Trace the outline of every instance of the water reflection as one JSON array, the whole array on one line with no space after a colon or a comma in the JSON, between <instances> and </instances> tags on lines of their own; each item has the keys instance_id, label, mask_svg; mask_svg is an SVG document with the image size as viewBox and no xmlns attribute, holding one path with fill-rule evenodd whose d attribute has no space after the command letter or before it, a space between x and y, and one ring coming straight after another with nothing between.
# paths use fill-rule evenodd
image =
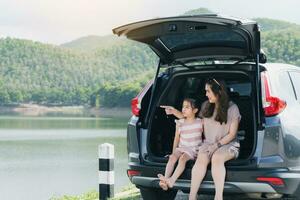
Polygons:
<instances>
[{"instance_id":1,"label":"water reflection","mask_svg":"<svg viewBox=\"0 0 300 200\"><path fill-rule=\"evenodd\" d=\"M115 145L115 177L119 177L115 180L116 191L129 183L126 173L127 165L126 138L126 128L127 118L119 119L115 118L67 117L48 117L50 116L38 117L2 116L0 118L0 199L9 199L13 200L22 199L38 200L43 199L48 199L54 196L61 196L67 194L72 195L81 194L93 189L98 190L98 145L107 142L111 143Z\"/></svg>"},{"instance_id":2,"label":"water reflection","mask_svg":"<svg viewBox=\"0 0 300 200\"><path fill-rule=\"evenodd\" d=\"M128 118L103 118L73 117L35 117L31 117L9 116L0 116L0 129L112 129L110 128L117 129L124 129L128 120Z\"/></svg>"}]
</instances>

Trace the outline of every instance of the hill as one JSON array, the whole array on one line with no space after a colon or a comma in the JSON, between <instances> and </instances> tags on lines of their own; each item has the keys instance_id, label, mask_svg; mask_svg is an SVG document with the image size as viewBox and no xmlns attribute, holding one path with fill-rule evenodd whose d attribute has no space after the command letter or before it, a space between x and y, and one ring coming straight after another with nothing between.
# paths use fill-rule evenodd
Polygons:
<instances>
[{"instance_id":1,"label":"hill","mask_svg":"<svg viewBox=\"0 0 300 200\"><path fill-rule=\"evenodd\" d=\"M23 103L31 102L40 104L71 105L76 105L89 104L92 96L105 82L117 82L131 79L146 71L153 70L156 65L156 60L151 50L146 46L133 42L127 42L125 46L121 44L104 49L99 49L92 53L74 51L74 50L27 40L6 38L0 40L0 104Z\"/></svg>"},{"instance_id":2,"label":"hill","mask_svg":"<svg viewBox=\"0 0 300 200\"><path fill-rule=\"evenodd\" d=\"M122 38L112 35L102 36L90 35L92 36L88 36L77 39L60 45L61 47L79 50L82 51L93 51L97 49L105 49L114 45L117 45L128 42L123 38Z\"/></svg>"},{"instance_id":3,"label":"hill","mask_svg":"<svg viewBox=\"0 0 300 200\"><path fill-rule=\"evenodd\" d=\"M209 14L216 14L216 13L206 8L200 8L196 9L190 10L186 12L183 14L184 16L187 15L194 15Z\"/></svg>"},{"instance_id":4,"label":"hill","mask_svg":"<svg viewBox=\"0 0 300 200\"><path fill-rule=\"evenodd\" d=\"M293 23L292 23L285 21L272 19L266 18L254 18L253 20L257 22L260 26L262 32L273 31L280 31L286 29L300 29L300 25Z\"/></svg>"},{"instance_id":5,"label":"hill","mask_svg":"<svg viewBox=\"0 0 300 200\"><path fill-rule=\"evenodd\" d=\"M84 105L88 104L93 105L114 106L122 106L129 105L130 100L154 74L157 63L157 57L147 46L122 38L111 35L105 36L87 36L58 46L27 40L8 38L4 38L0 39L0 105L16 104L21 103L34 103L50 105ZM294 64L300 66L300 25L278 20L263 18L256 18L262 29L262 47L266 53L269 62L281 62ZM186 12L184 15L194 15L214 12L201 8Z\"/></svg>"}]
</instances>

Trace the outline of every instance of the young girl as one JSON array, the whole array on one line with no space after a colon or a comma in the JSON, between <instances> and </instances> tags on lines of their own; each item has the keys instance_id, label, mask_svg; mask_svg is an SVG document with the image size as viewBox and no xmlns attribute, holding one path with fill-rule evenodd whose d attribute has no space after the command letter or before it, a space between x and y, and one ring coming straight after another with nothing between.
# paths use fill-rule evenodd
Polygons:
<instances>
[{"instance_id":1,"label":"young girl","mask_svg":"<svg viewBox=\"0 0 300 200\"><path fill-rule=\"evenodd\" d=\"M202 122L200 118L196 118L198 111L199 111L196 105L196 100L189 98L185 98L183 102L182 111L183 119L175 120L176 124L176 131L174 140L173 145L173 149L172 153L169 157L164 176L162 174L158 174L160 181L159 186L164 190L168 190L168 188L172 188L175 182L185 169L186 162L189 160L194 160L196 157L198 148L202 142L202 137L203 127ZM178 164L173 174L174 166L178 160ZM165 106L160 106L163 108Z\"/></svg>"}]
</instances>

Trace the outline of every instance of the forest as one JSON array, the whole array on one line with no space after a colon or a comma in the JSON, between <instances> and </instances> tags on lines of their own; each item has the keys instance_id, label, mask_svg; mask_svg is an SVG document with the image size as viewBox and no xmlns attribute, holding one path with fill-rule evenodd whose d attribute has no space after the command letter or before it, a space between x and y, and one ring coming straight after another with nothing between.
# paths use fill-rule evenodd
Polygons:
<instances>
[{"instance_id":1,"label":"forest","mask_svg":"<svg viewBox=\"0 0 300 200\"><path fill-rule=\"evenodd\" d=\"M12 38L0 38L0 105L4 106L17 105L21 103L31 103L45 105L49 106L54 105L78 105L112 107L126 107L130 105L130 101L154 75L158 60L157 56L153 53L151 49L145 45L141 44L111 35L106 36L88 36L60 45L43 44L39 42L28 40ZM262 34L262 48L265 52L269 62L277 62L288 63L300 66L300 25L282 21L264 18L253 19L258 22L261 28ZM195 14L203 12L203 9L197 10L197 9L184 14Z\"/></svg>"}]
</instances>

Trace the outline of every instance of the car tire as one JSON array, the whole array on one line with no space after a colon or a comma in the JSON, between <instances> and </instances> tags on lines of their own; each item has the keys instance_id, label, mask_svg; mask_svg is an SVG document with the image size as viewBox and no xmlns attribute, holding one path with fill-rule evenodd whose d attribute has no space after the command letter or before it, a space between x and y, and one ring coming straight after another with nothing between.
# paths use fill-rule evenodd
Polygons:
<instances>
[{"instance_id":1,"label":"car tire","mask_svg":"<svg viewBox=\"0 0 300 200\"><path fill-rule=\"evenodd\" d=\"M163 191L162 189L152 188L140 188L140 192L143 199L144 200L162 200L160 199L167 200L174 200L176 196L177 192L177 190L171 189L173 190Z\"/></svg>"}]
</instances>

